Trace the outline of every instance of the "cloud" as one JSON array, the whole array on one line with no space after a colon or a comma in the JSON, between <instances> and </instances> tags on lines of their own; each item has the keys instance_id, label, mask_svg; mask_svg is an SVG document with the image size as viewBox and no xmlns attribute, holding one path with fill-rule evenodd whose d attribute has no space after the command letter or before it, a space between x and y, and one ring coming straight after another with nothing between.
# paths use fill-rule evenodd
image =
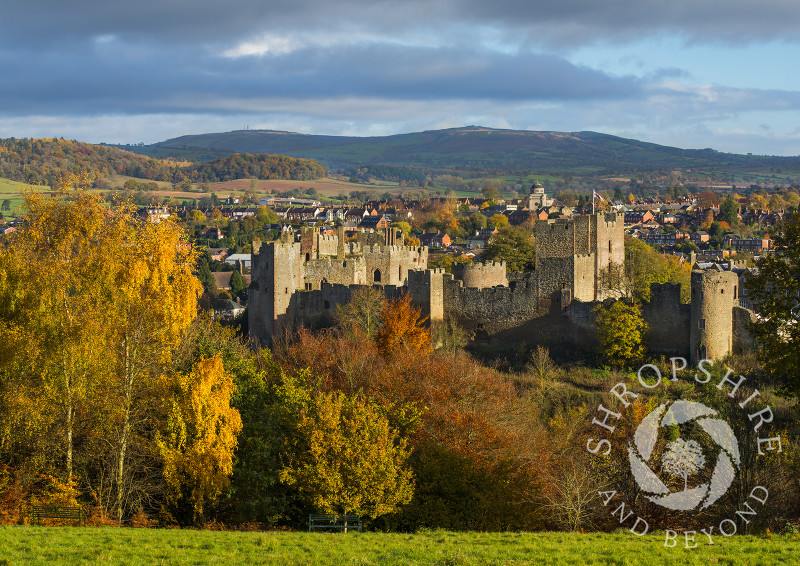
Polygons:
<instances>
[{"instance_id":1,"label":"cloud","mask_svg":"<svg viewBox=\"0 0 800 566\"><path fill-rule=\"evenodd\" d=\"M511 39L562 47L601 41L616 43L661 33L676 34L691 42L722 42L737 44L766 40L797 41L796 29L800 23L800 12L794 4L785 0L766 0L755 3L750 0L670 0L608 0L604 2L593 0L497 0L493 2L482 0L345 0L239 0L233 3L214 0L141 0L137 2L109 2L105 0L31 0L26 2L13 1L4 6L0 32L0 40L11 44L36 42L45 45L112 35L127 40L137 39L154 40L165 44L180 43L200 44L221 43L234 50L255 41L264 34L322 33L333 30L349 33L369 32L388 37L456 36L460 33L475 37L478 27Z\"/></svg>"}]
</instances>

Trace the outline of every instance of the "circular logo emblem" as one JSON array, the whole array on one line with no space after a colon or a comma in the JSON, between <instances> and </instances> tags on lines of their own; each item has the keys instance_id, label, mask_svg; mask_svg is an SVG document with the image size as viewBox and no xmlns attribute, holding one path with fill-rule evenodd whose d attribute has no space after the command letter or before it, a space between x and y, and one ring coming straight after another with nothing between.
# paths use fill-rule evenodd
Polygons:
<instances>
[{"instance_id":1,"label":"circular logo emblem","mask_svg":"<svg viewBox=\"0 0 800 566\"><path fill-rule=\"evenodd\" d=\"M725 494L732 483L740 462L738 442L728 423L717 417L716 411L700 403L689 401L679 400L658 407L644 418L634 433L634 441L628 445L629 460L634 479L650 501L671 510L686 511L707 508ZM690 479L708 477L703 472L713 466L709 481L691 482L699 484L689 488ZM686 440L682 437L685 432L694 438Z\"/></svg>"}]
</instances>

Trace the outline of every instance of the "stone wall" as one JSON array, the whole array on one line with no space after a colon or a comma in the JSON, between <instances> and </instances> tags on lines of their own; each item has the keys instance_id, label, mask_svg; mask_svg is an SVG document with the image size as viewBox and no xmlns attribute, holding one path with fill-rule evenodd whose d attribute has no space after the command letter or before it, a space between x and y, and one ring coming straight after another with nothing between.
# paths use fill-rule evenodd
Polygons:
<instances>
[{"instance_id":1,"label":"stone wall","mask_svg":"<svg viewBox=\"0 0 800 566\"><path fill-rule=\"evenodd\" d=\"M482 264L457 264L452 266L452 273L454 278L462 281L465 287L484 288L498 286L508 286L507 270L505 262L489 262Z\"/></svg>"},{"instance_id":2,"label":"stone wall","mask_svg":"<svg viewBox=\"0 0 800 566\"><path fill-rule=\"evenodd\" d=\"M734 306L733 311L733 352L739 353L751 350L755 347L754 339L749 329L749 324L755 320L755 314L750 310L738 306Z\"/></svg>"},{"instance_id":3,"label":"stone wall","mask_svg":"<svg viewBox=\"0 0 800 566\"><path fill-rule=\"evenodd\" d=\"M738 278L735 273L727 272L694 270L691 275L691 316L689 333L690 341L690 357L693 364L703 358L712 359L720 359L732 351L733 341L733 312L735 292L738 285Z\"/></svg>"},{"instance_id":4,"label":"stone wall","mask_svg":"<svg viewBox=\"0 0 800 566\"><path fill-rule=\"evenodd\" d=\"M322 282L341 285L362 284L367 283L367 269L363 257L356 256L341 260L330 258L309 261L303 265L304 277L304 283L310 285L310 289L320 289Z\"/></svg>"},{"instance_id":5,"label":"stone wall","mask_svg":"<svg viewBox=\"0 0 800 566\"><path fill-rule=\"evenodd\" d=\"M454 280L451 274L443 274L443 292L444 316L453 320L469 331L477 331L489 335L518 326L536 316L539 312L537 279L534 273L529 273L515 281L513 287L497 287L483 288L465 287L461 281Z\"/></svg>"},{"instance_id":6,"label":"stone wall","mask_svg":"<svg viewBox=\"0 0 800 566\"><path fill-rule=\"evenodd\" d=\"M662 354L669 357L678 356L689 358L689 340L688 331L691 315L691 305L680 303L681 285L667 283L663 284L653 283L650 289L650 301L642 304L642 314L645 321L648 325L647 340L648 351L658 354Z\"/></svg>"}]
</instances>

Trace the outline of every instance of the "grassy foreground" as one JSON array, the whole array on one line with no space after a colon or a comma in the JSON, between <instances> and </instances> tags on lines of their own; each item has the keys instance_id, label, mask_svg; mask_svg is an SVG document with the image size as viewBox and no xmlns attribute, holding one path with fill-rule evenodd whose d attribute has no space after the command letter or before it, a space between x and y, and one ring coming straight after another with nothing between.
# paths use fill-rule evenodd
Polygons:
<instances>
[{"instance_id":1,"label":"grassy foreground","mask_svg":"<svg viewBox=\"0 0 800 566\"><path fill-rule=\"evenodd\" d=\"M627 533L607 534L539 533L460 533L445 531L430 531L414 534L355 533L335 534L229 532L114 528L34 527L0 527L0 565L39 564L220 564L407 565L562 564L567 565L602 564L627 565L648 564L726 564L759 565L796 564L800 559L800 538L793 536L715 538L715 545L709 546L698 539L698 548L686 549L680 544L674 548L664 548L662 536L651 535L641 538Z\"/></svg>"}]
</instances>

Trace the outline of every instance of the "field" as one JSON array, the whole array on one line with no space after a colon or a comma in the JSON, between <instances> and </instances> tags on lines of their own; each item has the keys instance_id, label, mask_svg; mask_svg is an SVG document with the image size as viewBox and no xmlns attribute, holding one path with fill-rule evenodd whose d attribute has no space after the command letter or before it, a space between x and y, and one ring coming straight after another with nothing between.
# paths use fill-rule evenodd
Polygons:
<instances>
[{"instance_id":1,"label":"field","mask_svg":"<svg viewBox=\"0 0 800 566\"><path fill-rule=\"evenodd\" d=\"M760 565L796 564L800 554L800 539L796 536L745 536L726 539L719 536L711 546L698 539L698 548L684 549L681 538L676 548L665 548L661 537L656 534L640 538L625 532L614 534L529 533L459 533L435 530L412 534L354 533L341 534L266 532L234 532L113 528L36 527L0 526L0 565L52 563L57 564L214 564L413 565L526 565L549 564L569 565L600 564L638 565L673 564L727 564Z\"/></svg>"}]
</instances>

